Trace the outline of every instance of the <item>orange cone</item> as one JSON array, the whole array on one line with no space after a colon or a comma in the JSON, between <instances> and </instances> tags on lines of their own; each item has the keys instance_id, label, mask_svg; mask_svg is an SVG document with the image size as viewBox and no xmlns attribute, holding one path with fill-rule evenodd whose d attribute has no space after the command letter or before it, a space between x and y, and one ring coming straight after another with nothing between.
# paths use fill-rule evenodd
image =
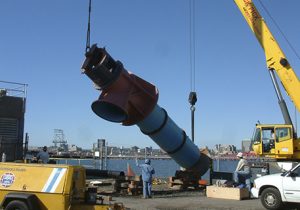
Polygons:
<instances>
[{"instance_id":1,"label":"orange cone","mask_svg":"<svg viewBox=\"0 0 300 210\"><path fill-rule=\"evenodd\" d=\"M131 168L128 162L127 165L127 176L135 176L135 174Z\"/></svg>"},{"instance_id":2,"label":"orange cone","mask_svg":"<svg viewBox=\"0 0 300 210\"><path fill-rule=\"evenodd\" d=\"M204 186L208 185L208 184L207 180L206 180L200 179L202 180L198 180L198 184Z\"/></svg>"}]
</instances>

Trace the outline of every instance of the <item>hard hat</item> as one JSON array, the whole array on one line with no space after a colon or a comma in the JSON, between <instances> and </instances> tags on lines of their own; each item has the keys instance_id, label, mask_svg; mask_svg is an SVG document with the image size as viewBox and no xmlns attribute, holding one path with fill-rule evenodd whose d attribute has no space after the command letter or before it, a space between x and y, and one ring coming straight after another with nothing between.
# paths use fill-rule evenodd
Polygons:
<instances>
[{"instance_id":1,"label":"hard hat","mask_svg":"<svg viewBox=\"0 0 300 210\"><path fill-rule=\"evenodd\" d=\"M243 153L241 152L239 152L236 156L240 158L242 158L243 157Z\"/></svg>"},{"instance_id":2,"label":"hard hat","mask_svg":"<svg viewBox=\"0 0 300 210\"><path fill-rule=\"evenodd\" d=\"M152 162L148 159L145 159L145 164L150 164Z\"/></svg>"}]
</instances>

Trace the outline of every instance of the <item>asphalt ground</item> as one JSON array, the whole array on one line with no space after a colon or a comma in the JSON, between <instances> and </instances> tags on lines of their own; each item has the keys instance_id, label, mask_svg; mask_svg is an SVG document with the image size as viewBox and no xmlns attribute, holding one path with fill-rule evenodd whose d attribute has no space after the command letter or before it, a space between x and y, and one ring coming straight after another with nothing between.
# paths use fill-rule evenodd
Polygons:
<instances>
[{"instance_id":1,"label":"asphalt ground","mask_svg":"<svg viewBox=\"0 0 300 210\"><path fill-rule=\"evenodd\" d=\"M264 208L261 203L259 199L235 200L223 199L207 198L204 193L205 192L193 191L191 192L180 192L168 194L154 194L152 198L148 199L143 199L142 196L131 196L113 197L113 202L121 202L126 208L134 210L189 210L203 209L204 210L216 210L220 209L225 210L263 210Z\"/></svg>"}]
</instances>

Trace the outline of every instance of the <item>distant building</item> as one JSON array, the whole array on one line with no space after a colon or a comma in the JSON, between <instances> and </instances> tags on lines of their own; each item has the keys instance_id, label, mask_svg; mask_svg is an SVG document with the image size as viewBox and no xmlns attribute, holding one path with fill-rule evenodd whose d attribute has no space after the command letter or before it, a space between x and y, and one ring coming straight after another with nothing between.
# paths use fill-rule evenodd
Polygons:
<instances>
[{"instance_id":1,"label":"distant building","mask_svg":"<svg viewBox=\"0 0 300 210\"><path fill-rule=\"evenodd\" d=\"M236 146L232 145L218 144L216 146L215 144L215 149L213 150L214 154L232 154L236 153Z\"/></svg>"},{"instance_id":2,"label":"distant building","mask_svg":"<svg viewBox=\"0 0 300 210\"><path fill-rule=\"evenodd\" d=\"M106 145L106 140L104 139L98 139L97 142L97 148L104 148Z\"/></svg>"},{"instance_id":3,"label":"distant building","mask_svg":"<svg viewBox=\"0 0 300 210\"><path fill-rule=\"evenodd\" d=\"M131 146L131 151L135 154L138 152L139 148L140 147L134 146L132 148Z\"/></svg>"},{"instance_id":4,"label":"distant building","mask_svg":"<svg viewBox=\"0 0 300 210\"><path fill-rule=\"evenodd\" d=\"M242 152L250 152L251 150L251 140L250 139L246 139L242 141Z\"/></svg>"},{"instance_id":5,"label":"distant building","mask_svg":"<svg viewBox=\"0 0 300 210\"><path fill-rule=\"evenodd\" d=\"M120 148L115 146L109 146L107 147L108 153L108 155L113 156L119 155L121 152Z\"/></svg>"},{"instance_id":6,"label":"distant building","mask_svg":"<svg viewBox=\"0 0 300 210\"><path fill-rule=\"evenodd\" d=\"M76 146L77 145L68 145L68 151L71 152L75 152L83 150L81 148Z\"/></svg>"}]
</instances>

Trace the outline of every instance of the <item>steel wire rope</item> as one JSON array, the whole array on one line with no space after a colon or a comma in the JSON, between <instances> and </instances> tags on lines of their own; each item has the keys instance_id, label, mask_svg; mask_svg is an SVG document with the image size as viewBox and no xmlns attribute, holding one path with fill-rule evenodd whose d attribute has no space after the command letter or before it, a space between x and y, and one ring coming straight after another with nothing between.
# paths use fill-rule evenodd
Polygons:
<instances>
[{"instance_id":1,"label":"steel wire rope","mask_svg":"<svg viewBox=\"0 0 300 210\"><path fill-rule=\"evenodd\" d=\"M272 16L268 10L262 2L263 1L259 0L260 3L262 7L270 18L278 30L289 46L292 50L293 52L300 61L300 57L296 50L292 45L290 41L288 39L284 32L282 31L280 27L277 23L276 21Z\"/></svg>"},{"instance_id":2,"label":"steel wire rope","mask_svg":"<svg viewBox=\"0 0 300 210\"><path fill-rule=\"evenodd\" d=\"M277 29L280 33L284 39L287 43L290 48L291 48L293 52L300 61L300 57L295 48L294 48L289 40L283 31L280 27L279 24L277 24L276 20L272 17L271 13L268 11L267 7L263 4L261 0L259 0L259 2L264 10L265 10L266 14L270 17L271 21L273 22ZM294 104L295 108L295 128L297 133L298 133L297 130L298 132L297 117L296 107Z\"/></svg>"},{"instance_id":3,"label":"steel wire rope","mask_svg":"<svg viewBox=\"0 0 300 210\"><path fill-rule=\"evenodd\" d=\"M195 0L191 0L189 1L190 17L190 21L189 19L190 25L190 86L191 92L194 91L195 91Z\"/></svg>"},{"instance_id":4,"label":"steel wire rope","mask_svg":"<svg viewBox=\"0 0 300 210\"><path fill-rule=\"evenodd\" d=\"M91 14L92 0L89 0L88 16L88 25L87 30L86 41L86 45L85 52L87 53L90 49L90 26L91 18Z\"/></svg>"},{"instance_id":5,"label":"steel wire rope","mask_svg":"<svg viewBox=\"0 0 300 210\"><path fill-rule=\"evenodd\" d=\"M195 89L195 73L196 75L195 68L195 20L195 0L190 0L189 3L189 17L190 41L190 86L189 103L191 104L190 108L191 112L191 132L192 142L194 142L194 118L195 106L194 106L197 100L197 97Z\"/></svg>"}]
</instances>

